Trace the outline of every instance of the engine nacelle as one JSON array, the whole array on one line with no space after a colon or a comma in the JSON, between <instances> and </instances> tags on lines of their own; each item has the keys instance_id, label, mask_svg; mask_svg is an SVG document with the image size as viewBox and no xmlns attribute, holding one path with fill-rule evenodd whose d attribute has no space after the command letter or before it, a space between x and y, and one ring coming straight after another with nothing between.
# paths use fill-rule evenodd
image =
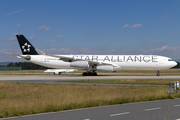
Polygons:
<instances>
[{"instance_id":1,"label":"engine nacelle","mask_svg":"<svg viewBox=\"0 0 180 120\"><path fill-rule=\"evenodd\" d=\"M103 65L101 66L97 66L97 70L100 71L109 72L113 72L114 70L113 66L109 65Z\"/></svg>"},{"instance_id":2,"label":"engine nacelle","mask_svg":"<svg viewBox=\"0 0 180 120\"><path fill-rule=\"evenodd\" d=\"M75 62L71 62L70 65L72 67L77 67L84 68L88 68L89 66L89 65L88 61L73 61Z\"/></svg>"},{"instance_id":3,"label":"engine nacelle","mask_svg":"<svg viewBox=\"0 0 180 120\"><path fill-rule=\"evenodd\" d=\"M54 72L54 74L59 74L59 75L63 72Z\"/></svg>"}]
</instances>

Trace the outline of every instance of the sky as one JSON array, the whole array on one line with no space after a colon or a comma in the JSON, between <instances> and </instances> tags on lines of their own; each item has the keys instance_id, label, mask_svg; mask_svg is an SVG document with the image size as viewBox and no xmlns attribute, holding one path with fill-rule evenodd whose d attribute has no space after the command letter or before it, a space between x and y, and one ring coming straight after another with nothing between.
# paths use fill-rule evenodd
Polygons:
<instances>
[{"instance_id":1,"label":"sky","mask_svg":"<svg viewBox=\"0 0 180 120\"><path fill-rule=\"evenodd\" d=\"M0 62L17 62L24 61L13 56L4 54L7 53L22 54L15 35L18 34L22 34L32 43L34 47L48 54L56 54L67 55L71 54L112 55L159 55L169 57L175 60L180 60L180 6L180 0L112 0L0 0Z\"/></svg>"}]
</instances>

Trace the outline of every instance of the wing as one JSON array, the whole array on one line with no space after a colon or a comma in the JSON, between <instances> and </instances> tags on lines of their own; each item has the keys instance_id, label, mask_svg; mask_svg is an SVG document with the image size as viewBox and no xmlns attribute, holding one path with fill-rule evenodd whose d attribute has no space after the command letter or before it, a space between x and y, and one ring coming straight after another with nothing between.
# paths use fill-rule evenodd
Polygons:
<instances>
[{"instance_id":1,"label":"wing","mask_svg":"<svg viewBox=\"0 0 180 120\"><path fill-rule=\"evenodd\" d=\"M45 53L38 49L35 49L36 52L40 55L45 55Z\"/></svg>"},{"instance_id":2,"label":"wing","mask_svg":"<svg viewBox=\"0 0 180 120\"><path fill-rule=\"evenodd\" d=\"M64 61L67 62L80 61L86 61L81 59L76 59L72 57L68 57L59 55L58 56L56 55L52 55L46 54L43 52L37 49L35 49L38 54L42 55L46 55L47 56L59 58L59 59ZM92 66L97 66L106 65L110 65L115 66L111 64L104 63L93 61L88 61L89 65Z\"/></svg>"},{"instance_id":3,"label":"wing","mask_svg":"<svg viewBox=\"0 0 180 120\"><path fill-rule=\"evenodd\" d=\"M65 61L66 62L70 62L78 60L80 61L82 59L75 59L71 57L60 56L54 55L44 54L47 56L55 57L60 59L61 60Z\"/></svg>"},{"instance_id":4,"label":"wing","mask_svg":"<svg viewBox=\"0 0 180 120\"><path fill-rule=\"evenodd\" d=\"M55 57L60 59L61 60L62 60L66 62L80 61L84 61L86 60L79 59L75 59L71 57L62 56L60 55L61 56L57 55L59 56L55 55L44 54L47 56ZM89 65L92 66L97 66L106 65L110 65L115 66L112 64L105 63L93 61L88 61Z\"/></svg>"}]
</instances>

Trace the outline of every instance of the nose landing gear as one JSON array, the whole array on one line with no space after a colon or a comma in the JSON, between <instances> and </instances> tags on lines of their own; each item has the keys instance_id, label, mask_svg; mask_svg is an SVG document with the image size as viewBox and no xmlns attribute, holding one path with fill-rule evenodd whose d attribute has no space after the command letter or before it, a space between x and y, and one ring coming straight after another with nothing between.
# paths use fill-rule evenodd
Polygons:
<instances>
[{"instance_id":1,"label":"nose landing gear","mask_svg":"<svg viewBox=\"0 0 180 120\"><path fill-rule=\"evenodd\" d=\"M160 70L157 71L157 76L160 76Z\"/></svg>"}]
</instances>

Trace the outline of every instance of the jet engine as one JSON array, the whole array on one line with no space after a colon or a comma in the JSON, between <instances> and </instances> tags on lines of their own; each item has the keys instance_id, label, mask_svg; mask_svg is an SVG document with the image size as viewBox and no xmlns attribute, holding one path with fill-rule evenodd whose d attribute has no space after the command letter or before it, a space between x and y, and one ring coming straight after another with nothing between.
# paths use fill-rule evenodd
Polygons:
<instances>
[{"instance_id":1,"label":"jet engine","mask_svg":"<svg viewBox=\"0 0 180 120\"><path fill-rule=\"evenodd\" d=\"M113 72L114 70L113 66L109 65L103 65L101 66L97 66L97 70L100 71L109 72Z\"/></svg>"},{"instance_id":2,"label":"jet engine","mask_svg":"<svg viewBox=\"0 0 180 120\"><path fill-rule=\"evenodd\" d=\"M77 67L84 68L88 68L89 66L89 65L88 61L73 61L75 62L71 62L70 65L72 67Z\"/></svg>"}]
</instances>

